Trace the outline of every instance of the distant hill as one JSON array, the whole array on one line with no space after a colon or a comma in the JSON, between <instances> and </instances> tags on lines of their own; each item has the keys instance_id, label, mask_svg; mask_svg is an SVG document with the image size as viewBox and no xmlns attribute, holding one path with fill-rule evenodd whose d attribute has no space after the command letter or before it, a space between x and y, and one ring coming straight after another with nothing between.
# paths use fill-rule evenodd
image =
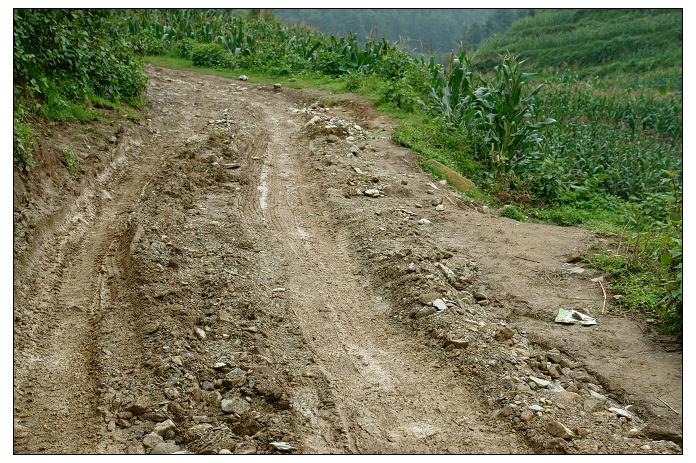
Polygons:
<instances>
[{"instance_id":1,"label":"distant hill","mask_svg":"<svg viewBox=\"0 0 696 463\"><path fill-rule=\"evenodd\" d=\"M370 35L383 36L393 41L404 39L407 48L440 54L458 49L462 39L468 48L475 48L481 40L495 33L503 32L517 19L528 14L531 10L511 9L277 9L272 11L283 21L293 23L303 23L314 27L325 33L344 35L351 32L361 39Z\"/></svg>"},{"instance_id":2,"label":"distant hill","mask_svg":"<svg viewBox=\"0 0 696 463\"><path fill-rule=\"evenodd\" d=\"M681 72L682 60L682 11L673 9L603 9L599 10L545 10L515 22L505 33L491 37L483 42L476 55L476 62L484 66L496 63L500 54L510 51L528 59L529 65L540 70L565 70L569 68L582 76L656 72Z\"/></svg>"}]
</instances>

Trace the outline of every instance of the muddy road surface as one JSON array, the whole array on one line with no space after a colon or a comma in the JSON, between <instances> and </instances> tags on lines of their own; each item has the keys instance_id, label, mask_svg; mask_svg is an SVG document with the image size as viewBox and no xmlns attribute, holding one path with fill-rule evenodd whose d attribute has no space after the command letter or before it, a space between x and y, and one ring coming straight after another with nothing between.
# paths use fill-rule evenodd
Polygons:
<instances>
[{"instance_id":1,"label":"muddy road surface","mask_svg":"<svg viewBox=\"0 0 696 463\"><path fill-rule=\"evenodd\" d=\"M148 119L116 134L103 167L70 199L25 230L26 220L16 223L14 337L14 451L24 453L681 453L681 352L664 343L643 324L604 305L596 273L565 262L586 251L595 238L584 230L516 222L493 214L421 170L415 154L390 142L392 124L355 96L339 95L327 100L321 93L263 86L181 71L150 67ZM553 316L560 306L579 309L599 319L595 327L554 325Z\"/></svg>"}]
</instances>

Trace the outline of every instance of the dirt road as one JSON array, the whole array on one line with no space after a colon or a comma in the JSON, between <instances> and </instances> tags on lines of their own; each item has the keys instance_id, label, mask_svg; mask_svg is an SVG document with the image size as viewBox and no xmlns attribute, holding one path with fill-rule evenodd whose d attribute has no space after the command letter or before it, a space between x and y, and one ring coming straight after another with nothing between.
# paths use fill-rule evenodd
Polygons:
<instances>
[{"instance_id":1,"label":"dirt road","mask_svg":"<svg viewBox=\"0 0 696 463\"><path fill-rule=\"evenodd\" d=\"M414 154L389 142L391 123L350 95L333 108L323 107L321 94L260 86L186 72L150 68L149 115L145 125L118 134L107 165L71 201L34 228L35 239L15 255L15 453L122 453L225 452L380 453L680 452L681 418L662 403L681 407L681 354L657 345L638 323L624 316L600 315L593 272L567 273L566 259L587 249L593 237L581 230L515 222L485 212L421 170ZM553 325L553 312L563 304L597 315L597 328Z\"/></svg>"}]
</instances>

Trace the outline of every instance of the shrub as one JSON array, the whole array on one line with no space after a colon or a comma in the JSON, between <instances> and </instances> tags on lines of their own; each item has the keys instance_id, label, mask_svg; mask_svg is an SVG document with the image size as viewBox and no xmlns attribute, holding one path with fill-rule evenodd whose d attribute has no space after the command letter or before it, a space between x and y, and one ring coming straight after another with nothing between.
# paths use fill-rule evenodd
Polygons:
<instances>
[{"instance_id":1,"label":"shrub","mask_svg":"<svg viewBox=\"0 0 696 463\"><path fill-rule=\"evenodd\" d=\"M505 205L500 211L500 215L517 221L525 221L528 217L523 213L516 207L512 205Z\"/></svg>"},{"instance_id":2,"label":"shrub","mask_svg":"<svg viewBox=\"0 0 696 463\"><path fill-rule=\"evenodd\" d=\"M223 46L218 44L211 43L209 44L197 44L192 47L191 56L194 66L203 67L231 67L232 62L229 55Z\"/></svg>"},{"instance_id":3,"label":"shrub","mask_svg":"<svg viewBox=\"0 0 696 463\"><path fill-rule=\"evenodd\" d=\"M194 48L197 44L192 38L187 37L183 39L178 41L177 41L174 47L174 51L176 56L187 59L192 59L192 53Z\"/></svg>"}]
</instances>

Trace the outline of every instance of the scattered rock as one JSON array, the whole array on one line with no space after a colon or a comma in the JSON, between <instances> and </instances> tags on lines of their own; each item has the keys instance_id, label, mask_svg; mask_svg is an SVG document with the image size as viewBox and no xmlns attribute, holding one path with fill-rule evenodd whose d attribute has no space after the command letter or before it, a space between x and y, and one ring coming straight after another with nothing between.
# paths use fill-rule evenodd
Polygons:
<instances>
[{"instance_id":1,"label":"scattered rock","mask_svg":"<svg viewBox=\"0 0 696 463\"><path fill-rule=\"evenodd\" d=\"M282 87L283 86L279 83L274 83L273 86L274 89L281 89Z\"/></svg>"},{"instance_id":2,"label":"scattered rock","mask_svg":"<svg viewBox=\"0 0 696 463\"><path fill-rule=\"evenodd\" d=\"M608 408L608 411L616 414L616 415L624 417L630 420L633 419L633 415L628 411L622 408L615 407L612 407Z\"/></svg>"},{"instance_id":3,"label":"scattered rock","mask_svg":"<svg viewBox=\"0 0 696 463\"><path fill-rule=\"evenodd\" d=\"M445 302L441 299L435 299L432 303L433 306L439 311L443 311L447 309L447 306Z\"/></svg>"},{"instance_id":4,"label":"scattered rock","mask_svg":"<svg viewBox=\"0 0 696 463\"><path fill-rule=\"evenodd\" d=\"M477 289L478 290L474 290L473 295L474 299L478 301L483 300L487 300L489 299L488 296L483 290Z\"/></svg>"},{"instance_id":5,"label":"scattered rock","mask_svg":"<svg viewBox=\"0 0 696 463\"><path fill-rule=\"evenodd\" d=\"M573 439L574 435L571 430L564 425L558 421L552 421L547 424L546 428L549 433L557 437L568 440L569 439Z\"/></svg>"},{"instance_id":6,"label":"scattered rock","mask_svg":"<svg viewBox=\"0 0 696 463\"><path fill-rule=\"evenodd\" d=\"M159 423L155 426L153 432L161 436L165 436L169 431L173 431L176 429L176 425L174 423L171 419L167 419L167 420Z\"/></svg>"},{"instance_id":7,"label":"scattered rock","mask_svg":"<svg viewBox=\"0 0 696 463\"><path fill-rule=\"evenodd\" d=\"M436 211L444 211L445 209L444 205L442 204L440 204L435 207Z\"/></svg>"},{"instance_id":8,"label":"scattered rock","mask_svg":"<svg viewBox=\"0 0 696 463\"><path fill-rule=\"evenodd\" d=\"M239 76L239 80L242 81L247 81L248 79L248 77L247 76L242 74L242 75Z\"/></svg>"},{"instance_id":9,"label":"scattered rock","mask_svg":"<svg viewBox=\"0 0 696 463\"><path fill-rule=\"evenodd\" d=\"M339 137L334 134L331 134L327 136L326 141L329 143L336 143L339 141Z\"/></svg>"},{"instance_id":10,"label":"scattered rock","mask_svg":"<svg viewBox=\"0 0 696 463\"><path fill-rule=\"evenodd\" d=\"M503 341L510 339L514 336L515 332L514 330L507 326L505 326L496 333L495 338L496 340Z\"/></svg>"},{"instance_id":11,"label":"scattered rock","mask_svg":"<svg viewBox=\"0 0 696 463\"><path fill-rule=\"evenodd\" d=\"M295 449L295 447L286 442L280 441L276 442L270 442L270 445L277 449L278 450L283 451L287 451Z\"/></svg>"},{"instance_id":12,"label":"scattered rock","mask_svg":"<svg viewBox=\"0 0 696 463\"><path fill-rule=\"evenodd\" d=\"M360 148L356 145L351 145L350 150L351 154L356 155L360 152Z\"/></svg>"},{"instance_id":13,"label":"scattered rock","mask_svg":"<svg viewBox=\"0 0 696 463\"><path fill-rule=\"evenodd\" d=\"M229 399L223 399L221 402L221 408L223 412L228 413L235 413L241 415L248 411L250 408L249 403L240 397L236 397Z\"/></svg>"},{"instance_id":14,"label":"scattered rock","mask_svg":"<svg viewBox=\"0 0 696 463\"><path fill-rule=\"evenodd\" d=\"M363 194L370 197L376 198L380 196L380 191L377 189L372 188L364 191Z\"/></svg>"},{"instance_id":15,"label":"scattered rock","mask_svg":"<svg viewBox=\"0 0 696 463\"><path fill-rule=\"evenodd\" d=\"M431 199L431 201L430 201L432 206L437 206L441 204L442 204L442 199L441 197L438 197Z\"/></svg>"},{"instance_id":16,"label":"scattered rock","mask_svg":"<svg viewBox=\"0 0 696 463\"><path fill-rule=\"evenodd\" d=\"M143 326L143 330L145 334L152 334L158 330L160 326L160 322L157 320L148 320Z\"/></svg>"},{"instance_id":17,"label":"scattered rock","mask_svg":"<svg viewBox=\"0 0 696 463\"><path fill-rule=\"evenodd\" d=\"M447 344L451 345L455 348L462 349L467 348L470 344L468 340L459 338L448 338L447 343Z\"/></svg>"},{"instance_id":18,"label":"scattered rock","mask_svg":"<svg viewBox=\"0 0 696 463\"><path fill-rule=\"evenodd\" d=\"M422 304L427 305L431 304L437 299L439 299L440 295L440 294L435 292L432 292L428 293L423 293L418 296L418 301Z\"/></svg>"},{"instance_id":19,"label":"scattered rock","mask_svg":"<svg viewBox=\"0 0 696 463\"><path fill-rule=\"evenodd\" d=\"M173 442L163 442L157 444L150 453L153 454L172 454L181 451L181 448Z\"/></svg>"},{"instance_id":20,"label":"scattered rock","mask_svg":"<svg viewBox=\"0 0 696 463\"><path fill-rule=\"evenodd\" d=\"M171 387L169 388L165 388L164 391L164 395L170 400L174 400L178 398L179 396L179 391L175 388Z\"/></svg>"},{"instance_id":21,"label":"scattered rock","mask_svg":"<svg viewBox=\"0 0 696 463\"><path fill-rule=\"evenodd\" d=\"M195 326L193 329L195 335L201 340L206 340L206 336L207 337L205 332L201 327Z\"/></svg>"},{"instance_id":22,"label":"scattered rock","mask_svg":"<svg viewBox=\"0 0 696 463\"><path fill-rule=\"evenodd\" d=\"M535 413L530 410L524 410L520 415L520 420L524 422L524 423L528 423L532 421L534 418L534 414Z\"/></svg>"},{"instance_id":23,"label":"scattered rock","mask_svg":"<svg viewBox=\"0 0 696 463\"><path fill-rule=\"evenodd\" d=\"M148 410L148 406L145 402L138 400L136 400L133 404L129 405L126 409L135 415L141 415L147 412Z\"/></svg>"},{"instance_id":24,"label":"scattered rock","mask_svg":"<svg viewBox=\"0 0 696 463\"><path fill-rule=\"evenodd\" d=\"M425 218L421 218L418 222L419 225L427 225L431 224L431 221Z\"/></svg>"},{"instance_id":25,"label":"scattered rock","mask_svg":"<svg viewBox=\"0 0 696 463\"><path fill-rule=\"evenodd\" d=\"M226 388L241 387L245 385L247 381L246 374L244 371L238 368L235 368L226 374L222 381L222 385Z\"/></svg>"},{"instance_id":26,"label":"scattered rock","mask_svg":"<svg viewBox=\"0 0 696 463\"><path fill-rule=\"evenodd\" d=\"M546 388L552 382L543 379L532 376L529 376L529 379L534 382L537 386L544 388Z\"/></svg>"},{"instance_id":27,"label":"scattered rock","mask_svg":"<svg viewBox=\"0 0 696 463\"><path fill-rule=\"evenodd\" d=\"M529 406L528 405L528 409L535 412L543 412L544 410L545 409L541 406L537 404L534 404Z\"/></svg>"},{"instance_id":28,"label":"scattered rock","mask_svg":"<svg viewBox=\"0 0 696 463\"><path fill-rule=\"evenodd\" d=\"M144 446L147 448L151 448L156 446L156 445L164 442L164 439L159 435L153 432L148 434L144 437L142 441Z\"/></svg>"},{"instance_id":29,"label":"scattered rock","mask_svg":"<svg viewBox=\"0 0 696 463\"><path fill-rule=\"evenodd\" d=\"M591 398L603 402L607 400L608 399L607 396L604 395L597 392L593 390L590 390L589 393Z\"/></svg>"},{"instance_id":30,"label":"scattered rock","mask_svg":"<svg viewBox=\"0 0 696 463\"><path fill-rule=\"evenodd\" d=\"M320 121L320 117L318 116L313 116L305 125L305 127L308 127ZM334 134L333 136L335 136Z\"/></svg>"}]
</instances>

